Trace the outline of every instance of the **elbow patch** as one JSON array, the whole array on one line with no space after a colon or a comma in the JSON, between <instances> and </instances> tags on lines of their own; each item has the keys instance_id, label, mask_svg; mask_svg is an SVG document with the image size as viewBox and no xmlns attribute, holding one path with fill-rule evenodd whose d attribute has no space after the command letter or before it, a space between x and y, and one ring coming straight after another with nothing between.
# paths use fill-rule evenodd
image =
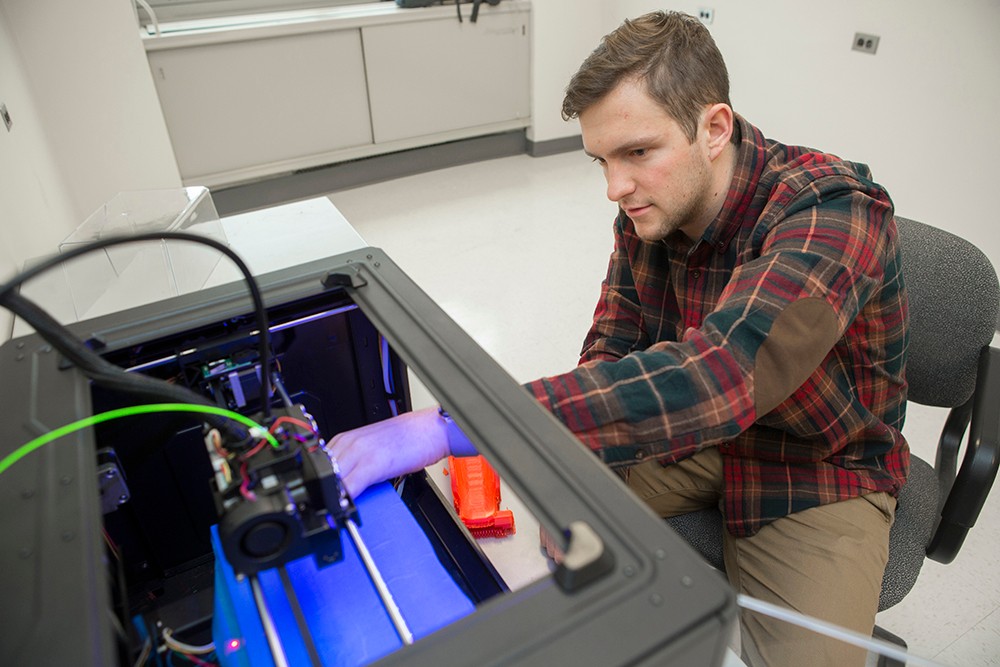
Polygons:
<instances>
[{"instance_id":1,"label":"elbow patch","mask_svg":"<svg viewBox=\"0 0 1000 667\"><path fill-rule=\"evenodd\" d=\"M754 396L756 413L759 417L772 411L806 381L817 368L840 337L836 316L833 309L825 300L818 298L807 298L792 303L775 319L767 337L757 352L754 376Z\"/></svg>"}]
</instances>

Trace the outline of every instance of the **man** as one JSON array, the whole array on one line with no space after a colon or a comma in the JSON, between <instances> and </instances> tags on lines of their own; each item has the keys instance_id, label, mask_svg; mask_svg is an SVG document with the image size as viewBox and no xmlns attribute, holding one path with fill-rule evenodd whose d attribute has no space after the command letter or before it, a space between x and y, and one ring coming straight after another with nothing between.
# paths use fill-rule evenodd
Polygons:
<instances>
[{"instance_id":1,"label":"man","mask_svg":"<svg viewBox=\"0 0 1000 667\"><path fill-rule=\"evenodd\" d=\"M908 472L908 446L900 433L905 405L904 370L907 308L891 200L865 167L808 149L774 143L731 109L725 64L708 31L693 17L657 11L624 24L605 38L572 79L562 107L565 118L579 117L585 148L606 173L609 199L618 203L614 251L578 368L566 374L529 383L528 390L609 465L619 469L631 490L664 517L718 505L725 516L724 548L727 576L737 590L867 634L873 629L897 494ZM448 453L446 426L434 411L423 411L335 437L332 447L351 489L432 463ZM864 652L780 622L745 613L741 619L743 658L752 665L862 665ZM416 446L403 452L386 446L403 427Z\"/></svg>"}]
</instances>

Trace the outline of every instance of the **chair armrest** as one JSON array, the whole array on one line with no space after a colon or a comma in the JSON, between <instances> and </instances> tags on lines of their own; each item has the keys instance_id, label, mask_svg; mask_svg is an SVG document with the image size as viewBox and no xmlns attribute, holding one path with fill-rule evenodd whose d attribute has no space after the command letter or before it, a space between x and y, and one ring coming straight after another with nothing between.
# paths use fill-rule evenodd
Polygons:
<instances>
[{"instance_id":1,"label":"chair armrest","mask_svg":"<svg viewBox=\"0 0 1000 667\"><path fill-rule=\"evenodd\" d=\"M1000 468L1000 350L986 346L980 356L975 393L973 400L969 438L961 468L949 490L941 512L941 518L927 549L928 558L944 563L950 563L959 551L970 528L974 526Z\"/></svg>"},{"instance_id":2,"label":"chair armrest","mask_svg":"<svg viewBox=\"0 0 1000 667\"><path fill-rule=\"evenodd\" d=\"M951 490L957 476L958 456L965 441L965 437L970 424L975 403L976 395L974 391L966 402L951 409L948 414L938 442L934 467L938 479L940 503L938 508L939 512Z\"/></svg>"}]
</instances>

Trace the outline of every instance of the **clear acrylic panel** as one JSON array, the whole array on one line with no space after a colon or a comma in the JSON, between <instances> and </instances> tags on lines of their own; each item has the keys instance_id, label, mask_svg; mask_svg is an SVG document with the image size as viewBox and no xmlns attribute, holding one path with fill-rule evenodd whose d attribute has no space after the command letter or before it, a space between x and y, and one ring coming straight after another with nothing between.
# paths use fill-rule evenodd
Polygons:
<instances>
[{"instance_id":1,"label":"clear acrylic panel","mask_svg":"<svg viewBox=\"0 0 1000 667\"><path fill-rule=\"evenodd\" d=\"M774 633L783 632L786 627L790 637L788 651L783 651L781 645L771 648L767 658L762 658L754 647L745 645L746 640L739 636L734 642L734 652L741 654L741 661L726 666L744 664L750 667L772 664L791 665L835 665L839 667L874 667L884 665L891 667L903 665L910 667L952 667L908 651L905 647L848 629L814 617L802 614L786 607L744 595L737 595L741 623L752 623L758 620L770 623Z\"/></svg>"},{"instance_id":2,"label":"clear acrylic panel","mask_svg":"<svg viewBox=\"0 0 1000 667\"><path fill-rule=\"evenodd\" d=\"M157 300L201 289L221 257L218 252L206 246L180 241L120 245L88 254L66 263L64 268L77 319L88 315L102 299L111 298L118 292L127 292L134 303ZM101 239L153 232L187 232L209 237L226 244L226 235L209 191L203 187L122 192L96 211L58 246L63 253Z\"/></svg>"}]
</instances>

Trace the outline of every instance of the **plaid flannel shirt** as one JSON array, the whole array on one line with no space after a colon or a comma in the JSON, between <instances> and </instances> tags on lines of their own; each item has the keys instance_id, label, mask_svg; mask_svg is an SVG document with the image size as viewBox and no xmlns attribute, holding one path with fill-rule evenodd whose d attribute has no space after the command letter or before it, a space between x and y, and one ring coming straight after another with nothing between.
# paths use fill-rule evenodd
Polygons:
<instances>
[{"instance_id":1,"label":"plaid flannel shirt","mask_svg":"<svg viewBox=\"0 0 1000 667\"><path fill-rule=\"evenodd\" d=\"M907 303L891 200L864 166L814 151L767 140L758 129L737 116L738 154L734 177L721 212L695 244L678 231L658 243L640 241L629 218L621 211L614 224L615 244L591 329L586 337L579 366L568 373L527 383L528 390L612 467L627 466L653 457L668 465L711 445L719 448L724 466L722 509L728 530L736 536L750 536L770 521L807 508L879 491L897 495L909 469L909 449L901 433L907 389L903 378L907 337Z\"/></svg>"}]
</instances>

